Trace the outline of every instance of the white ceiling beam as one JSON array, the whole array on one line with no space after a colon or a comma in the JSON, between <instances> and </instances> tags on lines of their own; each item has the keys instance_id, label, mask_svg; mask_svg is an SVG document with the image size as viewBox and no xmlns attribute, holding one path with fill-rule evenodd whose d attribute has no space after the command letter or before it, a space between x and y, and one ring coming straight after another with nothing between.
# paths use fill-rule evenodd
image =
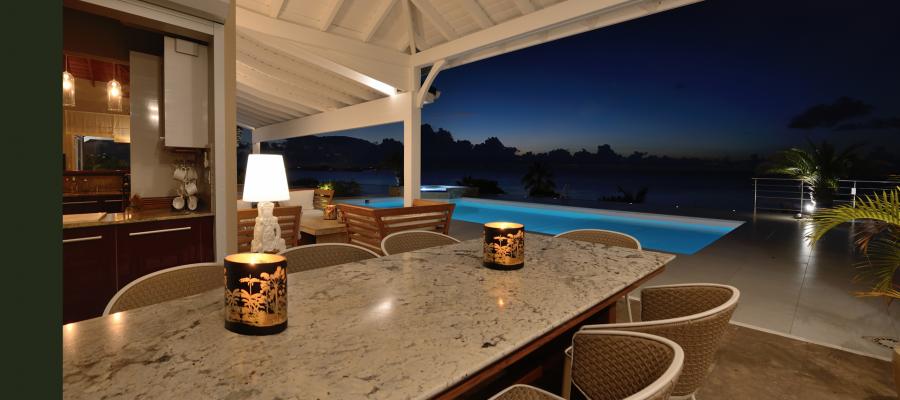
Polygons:
<instances>
[{"instance_id":1,"label":"white ceiling beam","mask_svg":"<svg viewBox=\"0 0 900 400\"><path fill-rule=\"evenodd\" d=\"M238 110L248 110L256 114L281 121L293 119L303 116L303 114L297 112L291 113L287 113L265 107L245 98L240 97L236 97L236 102Z\"/></svg>"},{"instance_id":2,"label":"white ceiling beam","mask_svg":"<svg viewBox=\"0 0 900 400\"><path fill-rule=\"evenodd\" d=\"M623 0L568 0L540 10L470 34L456 40L438 45L411 56L411 66L416 67L426 66L442 59L448 59L453 66L461 65L453 59L493 46L502 48L495 55L510 52L503 45L533 34L589 18L599 17L594 27L590 29L582 24L577 24L570 34L586 31L688 4L694 3L701 0L649 0L645 1ZM659 5L654 8L645 7L650 3Z\"/></svg>"},{"instance_id":3,"label":"white ceiling beam","mask_svg":"<svg viewBox=\"0 0 900 400\"><path fill-rule=\"evenodd\" d=\"M293 48L280 48L277 44L294 44L281 39L246 30L242 30L237 35L238 60L245 60L247 56L251 56L271 65L276 68L283 69L288 73L302 77L315 77L315 83L311 78L307 79L315 86L333 92L338 92L336 96L356 98L367 101L381 97L382 93L361 83L324 69L303 59L296 56L293 52ZM342 92L346 96L340 96ZM353 104L360 101L352 101Z\"/></svg>"},{"instance_id":4,"label":"white ceiling beam","mask_svg":"<svg viewBox=\"0 0 900 400\"><path fill-rule=\"evenodd\" d=\"M285 88L279 87L277 83L259 77L254 74L248 75L246 71L242 71L238 68L236 74L237 80L238 90L250 93L257 97L267 99L275 103L282 104L286 107L306 112L308 109L310 114L315 114L329 109L330 108L316 101L300 97Z\"/></svg>"},{"instance_id":5,"label":"white ceiling beam","mask_svg":"<svg viewBox=\"0 0 900 400\"><path fill-rule=\"evenodd\" d=\"M445 20L433 5L427 0L410 0L412 3L423 15L427 19L433 24L447 41L451 41L459 37L459 36L449 23Z\"/></svg>"},{"instance_id":6,"label":"white ceiling beam","mask_svg":"<svg viewBox=\"0 0 900 400\"><path fill-rule=\"evenodd\" d=\"M245 85L241 85L236 93L236 97L259 105L266 108L289 114L297 114L302 117L303 116L317 113L317 111L307 107L301 109L291 108L286 106L282 103L276 102L277 100L270 97L266 94L249 88Z\"/></svg>"},{"instance_id":7,"label":"white ceiling beam","mask_svg":"<svg viewBox=\"0 0 900 400\"><path fill-rule=\"evenodd\" d=\"M301 88L308 93L346 104L355 104L375 98L380 96L373 96L367 93L358 97L347 93L342 89L348 86L357 86L352 83L344 81L339 87L328 86L320 83L321 79L317 75L325 75L329 73L310 67L303 69L296 68L303 63L291 57L283 56L279 52L267 51L254 41L239 36L237 43L237 61L245 64L264 73ZM311 72L319 81L307 78ZM360 88L354 92L369 92Z\"/></svg>"},{"instance_id":8,"label":"white ceiling beam","mask_svg":"<svg viewBox=\"0 0 900 400\"><path fill-rule=\"evenodd\" d=\"M252 32L241 32L267 46L320 68L361 84L379 92L389 95L396 93L396 87L381 81L363 73L315 53L302 46L280 37L269 37L261 36Z\"/></svg>"},{"instance_id":9,"label":"white ceiling beam","mask_svg":"<svg viewBox=\"0 0 900 400\"><path fill-rule=\"evenodd\" d=\"M337 14L339 12L344 0L330 0L329 4L326 7L325 13L320 17L318 26L320 31L327 31L330 26L332 25L333 21Z\"/></svg>"},{"instance_id":10,"label":"white ceiling beam","mask_svg":"<svg viewBox=\"0 0 900 400\"><path fill-rule=\"evenodd\" d=\"M236 114L237 119L239 124L244 123L242 124L248 125L254 128L261 126L268 125L262 119L254 115L243 112L238 111Z\"/></svg>"},{"instance_id":11,"label":"white ceiling beam","mask_svg":"<svg viewBox=\"0 0 900 400\"><path fill-rule=\"evenodd\" d=\"M236 61L236 73L237 81L270 93L275 96L299 104L312 108L318 111L326 111L343 107L345 104L305 92L300 88L265 73L239 61Z\"/></svg>"},{"instance_id":12,"label":"white ceiling beam","mask_svg":"<svg viewBox=\"0 0 900 400\"><path fill-rule=\"evenodd\" d=\"M403 17L405 21L406 25L406 31L408 43L409 51L410 54L414 54L417 52L415 34L415 25L413 19L413 15L410 3L408 2L411 0L400 0L402 3L402 7Z\"/></svg>"},{"instance_id":13,"label":"white ceiling beam","mask_svg":"<svg viewBox=\"0 0 900 400\"><path fill-rule=\"evenodd\" d=\"M390 12L397 0L382 0L375 10L373 18L369 25L364 29L361 39L365 42L369 42L383 23L386 17Z\"/></svg>"},{"instance_id":14,"label":"white ceiling beam","mask_svg":"<svg viewBox=\"0 0 900 400\"><path fill-rule=\"evenodd\" d=\"M654 1L648 2L655 7L647 7L647 2L637 2L586 18L575 23L564 24L556 27L544 30L536 34L523 36L503 43L497 46L483 48L449 60L444 69L447 69L544 43L556 40L630 20L652 14L699 2L700 0L663 0L662 2Z\"/></svg>"},{"instance_id":15,"label":"white ceiling beam","mask_svg":"<svg viewBox=\"0 0 900 400\"><path fill-rule=\"evenodd\" d=\"M428 92L436 77L440 72L445 65L447 60L440 60L433 64L425 80L422 84L417 93L415 101L416 107L421 108L424 103L425 97L428 93Z\"/></svg>"},{"instance_id":16,"label":"white ceiling beam","mask_svg":"<svg viewBox=\"0 0 900 400\"><path fill-rule=\"evenodd\" d=\"M279 17L284 8L285 4L288 0L270 0L269 7L269 16L276 19Z\"/></svg>"},{"instance_id":17,"label":"white ceiling beam","mask_svg":"<svg viewBox=\"0 0 900 400\"><path fill-rule=\"evenodd\" d=\"M514 0L516 6L523 15L531 13L535 11L536 9L532 2L529 0Z\"/></svg>"},{"instance_id":18,"label":"white ceiling beam","mask_svg":"<svg viewBox=\"0 0 900 400\"><path fill-rule=\"evenodd\" d=\"M491 27L495 24L488 15L480 5L474 0L458 0L463 7L467 13L482 29Z\"/></svg>"},{"instance_id":19,"label":"white ceiling beam","mask_svg":"<svg viewBox=\"0 0 900 400\"><path fill-rule=\"evenodd\" d=\"M254 143L265 141L278 140L365 127L374 126L403 121L405 115L404 111L408 112L409 102L413 100L411 93L403 93L392 96L335 110L283 122L256 129L252 139Z\"/></svg>"},{"instance_id":20,"label":"white ceiling beam","mask_svg":"<svg viewBox=\"0 0 900 400\"><path fill-rule=\"evenodd\" d=\"M358 57L375 60L400 66L407 66L409 55L396 50L326 32L263 15L238 6L235 17L238 28L251 30L272 36L325 49L334 49Z\"/></svg>"},{"instance_id":21,"label":"white ceiling beam","mask_svg":"<svg viewBox=\"0 0 900 400\"><path fill-rule=\"evenodd\" d=\"M237 124L238 126L243 128L251 130L251 131L255 129L255 127L243 122L239 120L238 119Z\"/></svg>"}]
</instances>

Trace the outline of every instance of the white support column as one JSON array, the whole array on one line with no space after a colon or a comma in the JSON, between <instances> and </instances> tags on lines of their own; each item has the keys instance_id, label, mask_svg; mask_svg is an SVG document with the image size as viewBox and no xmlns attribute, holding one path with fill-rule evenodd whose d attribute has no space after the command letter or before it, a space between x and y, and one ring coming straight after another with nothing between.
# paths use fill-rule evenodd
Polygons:
<instances>
[{"instance_id":1,"label":"white support column","mask_svg":"<svg viewBox=\"0 0 900 400\"><path fill-rule=\"evenodd\" d=\"M404 104L406 116L404 117L403 154L404 179L403 190L404 206L411 206L414 199L420 198L421 174L421 108L416 105L415 96L420 85L420 71L419 67L413 67L410 76L409 86L411 90L407 93L408 103Z\"/></svg>"},{"instance_id":2,"label":"white support column","mask_svg":"<svg viewBox=\"0 0 900 400\"><path fill-rule=\"evenodd\" d=\"M237 197L236 182L237 169L235 144L236 140L235 65L235 43L234 2L225 26L216 24L213 37L213 98L213 121L214 133L213 156L213 203L213 209L215 213L215 257L220 263L227 254L237 253L237 218L236 201Z\"/></svg>"}]
</instances>

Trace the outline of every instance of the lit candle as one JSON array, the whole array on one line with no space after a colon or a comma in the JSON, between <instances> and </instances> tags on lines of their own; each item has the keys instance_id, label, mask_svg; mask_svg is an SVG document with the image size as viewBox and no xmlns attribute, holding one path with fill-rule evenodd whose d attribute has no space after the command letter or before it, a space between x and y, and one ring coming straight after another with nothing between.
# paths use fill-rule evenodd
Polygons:
<instances>
[{"instance_id":1,"label":"lit candle","mask_svg":"<svg viewBox=\"0 0 900 400\"><path fill-rule=\"evenodd\" d=\"M483 241L483 265L489 268L503 270L513 270L522 268L524 265L525 243L525 230L522 224L511 222L492 222L484 224Z\"/></svg>"}]
</instances>

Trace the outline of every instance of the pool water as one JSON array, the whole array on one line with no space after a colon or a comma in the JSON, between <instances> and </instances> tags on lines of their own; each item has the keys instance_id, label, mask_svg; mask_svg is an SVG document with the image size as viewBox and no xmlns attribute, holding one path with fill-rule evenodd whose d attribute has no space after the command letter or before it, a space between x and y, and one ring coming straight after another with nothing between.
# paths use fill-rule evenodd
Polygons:
<instances>
[{"instance_id":1,"label":"pool water","mask_svg":"<svg viewBox=\"0 0 900 400\"><path fill-rule=\"evenodd\" d=\"M463 198L451 201L456 204L452 219L476 223L484 223L494 221L511 221L524 224L527 231L553 235L575 229L603 229L622 232L636 237L646 249L689 255L697 252L742 224L740 221L684 217L657 214L626 212L499 201ZM358 199L342 201L346 203L378 208L402 207L402 198L379 198L366 200Z\"/></svg>"}]
</instances>

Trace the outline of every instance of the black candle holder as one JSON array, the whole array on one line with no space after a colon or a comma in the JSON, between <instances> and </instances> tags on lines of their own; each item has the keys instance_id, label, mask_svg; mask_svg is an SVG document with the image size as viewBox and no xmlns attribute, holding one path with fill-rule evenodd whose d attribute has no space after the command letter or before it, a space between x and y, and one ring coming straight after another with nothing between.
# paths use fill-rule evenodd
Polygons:
<instances>
[{"instance_id":1,"label":"black candle holder","mask_svg":"<svg viewBox=\"0 0 900 400\"><path fill-rule=\"evenodd\" d=\"M483 265L488 268L500 270L515 270L524 267L525 249L525 230L522 224L510 222L491 222L484 224L483 241Z\"/></svg>"},{"instance_id":2,"label":"black candle holder","mask_svg":"<svg viewBox=\"0 0 900 400\"><path fill-rule=\"evenodd\" d=\"M278 333L287 328L287 262L283 256L264 253L238 253L225 257L225 328L236 333L247 335L266 335Z\"/></svg>"}]
</instances>

